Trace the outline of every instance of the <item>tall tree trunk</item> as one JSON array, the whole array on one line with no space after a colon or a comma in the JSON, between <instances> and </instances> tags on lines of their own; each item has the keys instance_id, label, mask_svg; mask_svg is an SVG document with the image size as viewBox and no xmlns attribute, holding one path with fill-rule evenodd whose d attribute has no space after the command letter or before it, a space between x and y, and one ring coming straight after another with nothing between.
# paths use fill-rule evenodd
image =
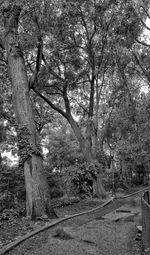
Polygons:
<instances>
[{"instance_id":1,"label":"tall tree trunk","mask_svg":"<svg viewBox=\"0 0 150 255\"><path fill-rule=\"evenodd\" d=\"M0 172L2 169L2 160L1 151L0 154Z\"/></svg>"},{"instance_id":2,"label":"tall tree trunk","mask_svg":"<svg viewBox=\"0 0 150 255\"><path fill-rule=\"evenodd\" d=\"M18 40L18 20L20 13L21 9L17 6L9 6L11 7L4 12L6 20L5 23L5 49L7 53L8 65L8 70L12 86L13 98L13 103L18 129L18 137L21 150L21 156L22 164L24 169L26 190L26 209L27 215L33 219L46 215L49 217L54 217L55 215L50 202L50 195L48 186L46 178L43 171L43 166L42 157L39 150L39 139L37 134L36 129L32 107L30 99L29 90L29 86L26 69L24 61L23 54L20 48Z\"/></svg>"},{"instance_id":3,"label":"tall tree trunk","mask_svg":"<svg viewBox=\"0 0 150 255\"><path fill-rule=\"evenodd\" d=\"M84 138L83 135L82 136L81 131L78 125L72 117L71 114L68 119L69 122L73 130L78 141L85 160L88 167L91 163L94 167L95 163L95 159L94 155L92 151L91 131L91 123L90 121L87 125L86 135ZM97 172L96 180L93 183L93 196L97 196L99 198L105 198L106 196L105 188L104 187L101 179L101 175L100 170L98 174Z\"/></svg>"}]
</instances>

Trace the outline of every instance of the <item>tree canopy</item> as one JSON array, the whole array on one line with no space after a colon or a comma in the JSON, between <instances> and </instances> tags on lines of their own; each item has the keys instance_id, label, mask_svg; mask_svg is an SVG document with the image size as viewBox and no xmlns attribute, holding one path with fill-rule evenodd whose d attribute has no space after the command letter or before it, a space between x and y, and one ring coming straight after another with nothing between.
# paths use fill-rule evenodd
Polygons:
<instances>
[{"instance_id":1,"label":"tree canopy","mask_svg":"<svg viewBox=\"0 0 150 255\"><path fill-rule=\"evenodd\" d=\"M119 0L75 0L58 0L6 1L0 0L0 19L1 23L0 42L0 98L1 118L0 122L1 144L6 140L3 148L9 145L14 146L14 153L17 153L16 144L17 128L18 122L29 129L28 135L34 131L34 134L31 139L34 146L31 151L31 141L24 143L28 150L27 155L21 143L18 147L19 155L24 155L23 164L34 154L42 156L39 148L41 144L48 151L46 160L51 171L55 168L62 168L79 162L85 164L87 169L92 165L99 183L95 190L105 194L99 176L103 174L103 167L97 168L97 162L101 163L105 168L109 167L110 156L115 155L127 168L138 169L142 166L147 172L149 168L149 93L142 92L144 87L149 91L150 74L149 69L150 56L149 34L150 28L147 22L150 20L149 1L143 0L138 1L132 0L123 1ZM29 106L30 118L27 118L22 106L26 99ZM14 70L18 55L23 67L15 77L18 69ZM25 91L17 81L21 76L24 68L24 73L21 80L26 79ZM101 185L101 191L97 190ZM10 57L12 53L14 60Z\"/></svg>"}]
</instances>

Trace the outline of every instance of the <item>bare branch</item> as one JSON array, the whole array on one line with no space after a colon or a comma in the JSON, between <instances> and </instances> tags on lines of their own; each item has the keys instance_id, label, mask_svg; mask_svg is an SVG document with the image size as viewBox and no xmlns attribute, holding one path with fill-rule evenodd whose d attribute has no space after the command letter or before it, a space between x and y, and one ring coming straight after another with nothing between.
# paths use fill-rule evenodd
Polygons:
<instances>
[{"instance_id":1,"label":"bare branch","mask_svg":"<svg viewBox=\"0 0 150 255\"><path fill-rule=\"evenodd\" d=\"M27 65L29 68L32 74L34 73L34 71L31 66L31 65L35 63L35 61L31 63L29 61L27 57L25 55L25 60L27 64Z\"/></svg>"},{"instance_id":2,"label":"bare branch","mask_svg":"<svg viewBox=\"0 0 150 255\"><path fill-rule=\"evenodd\" d=\"M36 65L35 69L32 76L31 77L29 83L29 87L32 88L33 88L37 81L37 77L40 69L42 57L43 44L42 35L41 37L40 35L38 44L37 48L37 52Z\"/></svg>"},{"instance_id":3,"label":"bare branch","mask_svg":"<svg viewBox=\"0 0 150 255\"><path fill-rule=\"evenodd\" d=\"M61 94L57 92L47 92L47 91L45 92L49 95L57 95L61 96Z\"/></svg>"},{"instance_id":4,"label":"bare branch","mask_svg":"<svg viewBox=\"0 0 150 255\"><path fill-rule=\"evenodd\" d=\"M58 94L62 95L63 91L56 85L45 85L41 87L46 88L54 88L58 89L61 93Z\"/></svg>"},{"instance_id":5,"label":"bare branch","mask_svg":"<svg viewBox=\"0 0 150 255\"><path fill-rule=\"evenodd\" d=\"M150 29L144 22L141 18L140 19L139 17L140 21L145 28L150 31Z\"/></svg>"},{"instance_id":6,"label":"bare branch","mask_svg":"<svg viewBox=\"0 0 150 255\"><path fill-rule=\"evenodd\" d=\"M35 88L33 89L35 93L47 103L47 104L51 106L51 108L55 110L59 113L66 118L67 118L67 116L66 112L65 112L57 106L54 104L46 97L42 94L36 89Z\"/></svg>"},{"instance_id":7,"label":"bare branch","mask_svg":"<svg viewBox=\"0 0 150 255\"><path fill-rule=\"evenodd\" d=\"M145 7L141 5L140 7L143 8L144 11L149 19L150 19L150 15L147 11Z\"/></svg>"},{"instance_id":8,"label":"bare branch","mask_svg":"<svg viewBox=\"0 0 150 255\"><path fill-rule=\"evenodd\" d=\"M7 64L7 61L5 59L1 59L0 57L0 61L5 62L3 63Z\"/></svg>"},{"instance_id":9,"label":"bare branch","mask_svg":"<svg viewBox=\"0 0 150 255\"><path fill-rule=\"evenodd\" d=\"M73 97L69 96L69 98L76 102L88 115L88 110L86 110L82 104L78 102L78 100Z\"/></svg>"},{"instance_id":10,"label":"bare branch","mask_svg":"<svg viewBox=\"0 0 150 255\"><path fill-rule=\"evenodd\" d=\"M3 41L1 37L0 38L0 48L2 48L4 50L5 49Z\"/></svg>"},{"instance_id":11,"label":"bare branch","mask_svg":"<svg viewBox=\"0 0 150 255\"><path fill-rule=\"evenodd\" d=\"M29 87L31 88L36 84L37 80L38 72L39 74L42 58L43 46L43 42L42 38L43 36L41 32L41 29L38 22L38 17L37 19L36 13L33 18L35 23L37 27L37 33L38 31L37 35L38 43L37 47L37 51L36 66L32 76L31 77L29 83Z\"/></svg>"},{"instance_id":12,"label":"bare branch","mask_svg":"<svg viewBox=\"0 0 150 255\"><path fill-rule=\"evenodd\" d=\"M86 35L89 42L90 39L89 33L86 22L85 21L81 7L79 5L79 9L81 16L80 16L84 27L85 29Z\"/></svg>"},{"instance_id":13,"label":"bare branch","mask_svg":"<svg viewBox=\"0 0 150 255\"><path fill-rule=\"evenodd\" d=\"M42 54L42 59L49 73L51 74L56 78L61 81L64 82L65 80L55 72L54 72L47 62L45 58L44 54Z\"/></svg>"},{"instance_id":14,"label":"bare branch","mask_svg":"<svg viewBox=\"0 0 150 255\"><path fill-rule=\"evenodd\" d=\"M90 42L91 42L96 32L97 27L96 26L94 23L94 27L93 32L90 38Z\"/></svg>"},{"instance_id":15,"label":"bare branch","mask_svg":"<svg viewBox=\"0 0 150 255\"><path fill-rule=\"evenodd\" d=\"M142 45L146 47L150 47L150 45L142 41L140 41L137 39L135 39L135 41Z\"/></svg>"},{"instance_id":16,"label":"bare branch","mask_svg":"<svg viewBox=\"0 0 150 255\"><path fill-rule=\"evenodd\" d=\"M15 125L15 118L12 116L7 112L3 112L2 115L2 117L6 120L13 126Z\"/></svg>"}]
</instances>

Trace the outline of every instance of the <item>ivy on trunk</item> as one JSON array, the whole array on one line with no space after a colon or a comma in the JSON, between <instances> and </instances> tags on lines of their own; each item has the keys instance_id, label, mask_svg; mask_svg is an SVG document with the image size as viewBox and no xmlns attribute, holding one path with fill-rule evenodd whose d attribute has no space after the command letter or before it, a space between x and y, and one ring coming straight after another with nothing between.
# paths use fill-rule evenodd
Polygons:
<instances>
[{"instance_id":1,"label":"ivy on trunk","mask_svg":"<svg viewBox=\"0 0 150 255\"><path fill-rule=\"evenodd\" d=\"M56 216L51 205L49 189L47 182L45 174L44 176L42 157L39 151L39 138L36 129L30 96L29 91L29 85L26 68L24 60L23 53L20 47L18 35L18 26L19 18L21 10L20 6L16 5L10 4L3 11L3 15L5 19L5 23L4 40L4 48L7 54L8 71L12 87L13 97L13 103L17 125L20 127L21 135L19 138L20 142L19 145L20 149L21 163L24 169L25 180L26 190L26 209L27 215L33 219L46 215L49 217L54 217Z\"/></svg>"}]
</instances>

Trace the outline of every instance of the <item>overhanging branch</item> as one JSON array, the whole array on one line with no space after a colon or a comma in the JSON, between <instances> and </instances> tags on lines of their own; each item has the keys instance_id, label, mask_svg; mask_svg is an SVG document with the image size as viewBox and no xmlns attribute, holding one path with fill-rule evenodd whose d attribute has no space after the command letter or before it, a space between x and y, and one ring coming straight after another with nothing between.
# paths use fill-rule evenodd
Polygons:
<instances>
[{"instance_id":1,"label":"overhanging branch","mask_svg":"<svg viewBox=\"0 0 150 255\"><path fill-rule=\"evenodd\" d=\"M140 18L139 17L140 21L145 28L150 31L150 27L147 26L144 21Z\"/></svg>"},{"instance_id":2,"label":"overhanging branch","mask_svg":"<svg viewBox=\"0 0 150 255\"><path fill-rule=\"evenodd\" d=\"M65 112L57 106L54 104L46 97L42 94L36 89L35 88L33 89L36 94L41 98L50 106L51 106L51 108L55 110L59 113L64 117L67 119L67 115L66 112Z\"/></svg>"},{"instance_id":3,"label":"overhanging branch","mask_svg":"<svg viewBox=\"0 0 150 255\"><path fill-rule=\"evenodd\" d=\"M144 11L149 19L150 19L150 15L147 11L145 7L142 5L139 7L143 8Z\"/></svg>"},{"instance_id":4,"label":"overhanging branch","mask_svg":"<svg viewBox=\"0 0 150 255\"><path fill-rule=\"evenodd\" d=\"M135 39L135 41L142 45L146 47L150 47L150 45L142 41L140 41L137 39Z\"/></svg>"}]
</instances>

